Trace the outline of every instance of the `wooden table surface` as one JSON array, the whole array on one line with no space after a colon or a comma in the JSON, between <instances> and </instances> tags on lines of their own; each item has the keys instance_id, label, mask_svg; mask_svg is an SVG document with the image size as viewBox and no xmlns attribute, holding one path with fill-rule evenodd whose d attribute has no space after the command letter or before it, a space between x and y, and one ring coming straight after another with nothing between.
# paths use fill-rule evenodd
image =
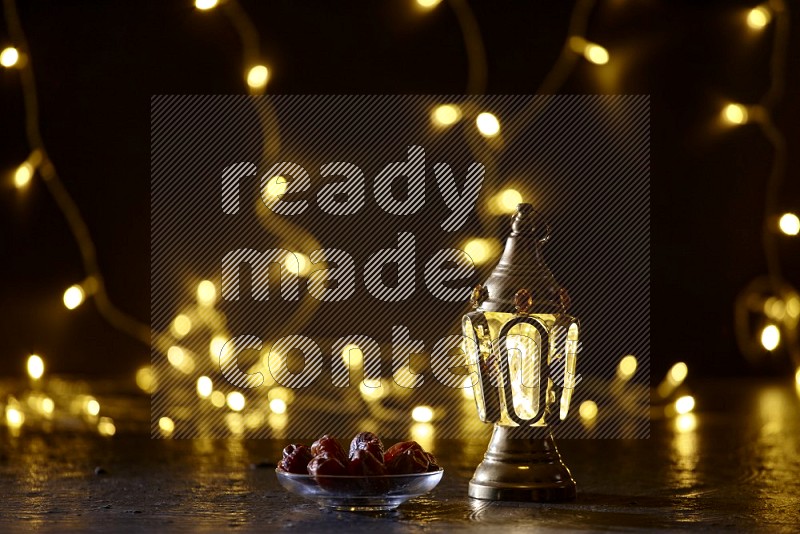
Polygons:
<instances>
[{"instance_id":1,"label":"wooden table surface","mask_svg":"<svg viewBox=\"0 0 800 534\"><path fill-rule=\"evenodd\" d=\"M5 432L0 442L0 531L52 530L109 531L226 530L267 532L285 528L300 532L347 532L436 531L456 528L486 531L625 530L654 530L689 529L785 532L800 530L800 408L797 393L790 382L731 380L694 385L699 407L693 424L679 428L675 420L653 421L650 440L578 440L558 442L579 486L578 500L567 504L488 503L467 498L467 483L485 448L485 442L435 441L435 452L446 471L443 481L432 493L404 504L398 511L381 516L326 511L285 492L277 483L273 468L256 464L277 459L283 443L263 440L151 440L147 436L121 432L109 440L87 433L24 433L16 438ZM102 466L107 474L95 475L95 466Z\"/></svg>"}]
</instances>

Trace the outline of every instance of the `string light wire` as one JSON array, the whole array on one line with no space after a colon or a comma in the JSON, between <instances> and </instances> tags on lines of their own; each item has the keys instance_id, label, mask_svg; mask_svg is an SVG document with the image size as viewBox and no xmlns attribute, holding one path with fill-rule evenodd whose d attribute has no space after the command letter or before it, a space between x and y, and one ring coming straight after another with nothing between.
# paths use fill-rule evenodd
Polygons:
<instances>
[{"instance_id":1,"label":"string light wire","mask_svg":"<svg viewBox=\"0 0 800 534\"><path fill-rule=\"evenodd\" d=\"M106 290L103 276L97 261L96 248L87 225L77 205L62 182L54 164L49 157L40 130L40 119L35 77L30 51L14 0L4 0L4 12L10 37L17 47L25 53L26 61L19 67L25 116L25 127L27 140L31 150L38 153L41 159L37 169L47 188L66 220L68 227L78 246L84 270L88 278L93 281L94 289L93 295L98 312L110 325L147 345L150 344L150 327L119 309L111 300Z\"/></svg>"},{"instance_id":2,"label":"string light wire","mask_svg":"<svg viewBox=\"0 0 800 534\"><path fill-rule=\"evenodd\" d=\"M488 77L488 69L485 48L477 20L467 0L449 0L449 4L457 18L463 39L468 61L468 72L466 90L466 94L483 94L486 89Z\"/></svg>"}]
</instances>

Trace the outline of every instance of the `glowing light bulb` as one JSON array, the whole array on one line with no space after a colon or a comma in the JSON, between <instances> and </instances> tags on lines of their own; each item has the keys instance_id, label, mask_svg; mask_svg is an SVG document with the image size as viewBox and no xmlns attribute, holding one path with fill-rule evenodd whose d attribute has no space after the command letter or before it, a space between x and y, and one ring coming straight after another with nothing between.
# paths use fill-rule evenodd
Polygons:
<instances>
[{"instance_id":1,"label":"glowing light bulb","mask_svg":"<svg viewBox=\"0 0 800 534\"><path fill-rule=\"evenodd\" d=\"M376 401L382 397L386 394L386 390L382 383L378 384L368 384L365 382L361 382L359 389L360 393L365 400L370 401Z\"/></svg>"},{"instance_id":2,"label":"glowing light bulb","mask_svg":"<svg viewBox=\"0 0 800 534\"><path fill-rule=\"evenodd\" d=\"M300 276L305 276L309 272L311 265L309 258L306 255L296 252L287 256L284 263L287 270L291 273Z\"/></svg>"},{"instance_id":3,"label":"glowing light bulb","mask_svg":"<svg viewBox=\"0 0 800 534\"><path fill-rule=\"evenodd\" d=\"M748 12L746 20L749 27L753 29L763 29L770 21L772 17L771 13L767 7L763 6L757 6Z\"/></svg>"},{"instance_id":4,"label":"glowing light bulb","mask_svg":"<svg viewBox=\"0 0 800 534\"><path fill-rule=\"evenodd\" d=\"M21 164L16 170L14 175L14 179L15 187L20 189L28 185L32 178L34 172L34 168L32 164L26 161Z\"/></svg>"},{"instance_id":5,"label":"glowing light bulb","mask_svg":"<svg viewBox=\"0 0 800 534\"><path fill-rule=\"evenodd\" d=\"M459 107L454 105L447 104L438 106L434 109L431 115L431 118L434 124L440 126L448 126L457 122L461 116L461 111Z\"/></svg>"},{"instance_id":6,"label":"glowing light bulb","mask_svg":"<svg viewBox=\"0 0 800 534\"><path fill-rule=\"evenodd\" d=\"M27 371L29 375L32 379L36 380L40 379L43 375L45 369L43 360L39 355L33 354L28 357L27 363Z\"/></svg>"},{"instance_id":7,"label":"glowing light bulb","mask_svg":"<svg viewBox=\"0 0 800 534\"><path fill-rule=\"evenodd\" d=\"M598 411L598 407L595 402L590 400L585 400L579 407L579 414L581 418L585 421L589 421L593 420L597 417Z\"/></svg>"},{"instance_id":8,"label":"glowing light bulb","mask_svg":"<svg viewBox=\"0 0 800 534\"><path fill-rule=\"evenodd\" d=\"M154 390L154 380L152 372L150 366L145 366L138 369L135 376L136 385L145 392L150 393Z\"/></svg>"},{"instance_id":9,"label":"glowing light bulb","mask_svg":"<svg viewBox=\"0 0 800 534\"><path fill-rule=\"evenodd\" d=\"M218 5L218 0L195 0L195 7L200 10L210 10Z\"/></svg>"},{"instance_id":10,"label":"glowing light bulb","mask_svg":"<svg viewBox=\"0 0 800 534\"><path fill-rule=\"evenodd\" d=\"M431 9L438 5L441 1L442 0L416 0L418 5L426 9Z\"/></svg>"},{"instance_id":11,"label":"glowing light bulb","mask_svg":"<svg viewBox=\"0 0 800 534\"><path fill-rule=\"evenodd\" d=\"M292 402L294 398L294 394L292 390L287 388L281 387L276 387L268 391L268 400L278 399L283 400L287 405Z\"/></svg>"},{"instance_id":12,"label":"glowing light bulb","mask_svg":"<svg viewBox=\"0 0 800 534\"><path fill-rule=\"evenodd\" d=\"M266 194L273 197L279 197L285 193L288 187L288 183L283 176L275 176L269 179L266 184L264 189Z\"/></svg>"},{"instance_id":13,"label":"glowing light bulb","mask_svg":"<svg viewBox=\"0 0 800 534\"><path fill-rule=\"evenodd\" d=\"M434 410L429 406L415 406L412 411L411 416L413 420L419 423L428 423L433 420L434 416Z\"/></svg>"},{"instance_id":14,"label":"glowing light bulb","mask_svg":"<svg viewBox=\"0 0 800 534\"><path fill-rule=\"evenodd\" d=\"M198 284L197 291L197 299L200 304L207 305L212 305L216 302L217 292L215 284L209 280L203 280Z\"/></svg>"},{"instance_id":15,"label":"glowing light bulb","mask_svg":"<svg viewBox=\"0 0 800 534\"><path fill-rule=\"evenodd\" d=\"M724 119L729 123L738 125L746 123L748 119L748 111L746 107L740 104L732 103L725 106L722 113Z\"/></svg>"},{"instance_id":16,"label":"glowing light bulb","mask_svg":"<svg viewBox=\"0 0 800 534\"><path fill-rule=\"evenodd\" d=\"M270 401L269 404L270 410L274 413L278 414L282 414L286 412L287 408L286 401L277 398Z\"/></svg>"},{"instance_id":17,"label":"glowing light bulb","mask_svg":"<svg viewBox=\"0 0 800 534\"><path fill-rule=\"evenodd\" d=\"M632 355L628 355L623 357L618 365L617 374L618 377L623 380L628 380L635 372L637 368L638 364L636 357Z\"/></svg>"},{"instance_id":18,"label":"glowing light bulb","mask_svg":"<svg viewBox=\"0 0 800 534\"><path fill-rule=\"evenodd\" d=\"M254 89L262 89L266 86L269 76L269 72L266 66L260 65L253 66L248 72L246 80L249 86Z\"/></svg>"},{"instance_id":19,"label":"glowing light bulb","mask_svg":"<svg viewBox=\"0 0 800 534\"><path fill-rule=\"evenodd\" d=\"M7 47L0 52L0 64L4 67L8 68L12 67L18 63L19 57L19 53L17 49L13 47Z\"/></svg>"},{"instance_id":20,"label":"glowing light bulb","mask_svg":"<svg viewBox=\"0 0 800 534\"><path fill-rule=\"evenodd\" d=\"M229 408L235 411L240 411L244 409L245 405L245 397L240 393L235 391L228 394L226 400L227 404Z\"/></svg>"},{"instance_id":21,"label":"glowing light bulb","mask_svg":"<svg viewBox=\"0 0 800 534\"><path fill-rule=\"evenodd\" d=\"M210 400L213 406L217 408L221 408L225 405L226 401L225 394L220 391L215 391L210 395Z\"/></svg>"},{"instance_id":22,"label":"glowing light bulb","mask_svg":"<svg viewBox=\"0 0 800 534\"><path fill-rule=\"evenodd\" d=\"M66 289L63 295L63 303L67 309L72 310L81 305L84 301L85 297L85 293L81 285L75 284Z\"/></svg>"},{"instance_id":23,"label":"glowing light bulb","mask_svg":"<svg viewBox=\"0 0 800 534\"><path fill-rule=\"evenodd\" d=\"M787 235L792 236L796 236L800 231L800 219L796 214L787 212L782 215L779 220L779 227L782 232Z\"/></svg>"},{"instance_id":24,"label":"glowing light bulb","mask_svg":"<svg viewBox=\"0 0 800 534\"><path fill-rule=\"evenodd\" d=\"M476 125L479 131L483 136L488 137L496 136L500 130L500 124L498 118L490 112L483 112L478 115L476 119Z\"/></svg>"},{"instance_id":25,"label":"glowing light bulb","mask_svg":"<svg viewBox=\"0 0 800 534\"><path fill-rule=\"evenodd\" d=\"M108 437L113 436L116 432L116 428L114 424L112 419L108 417L100 417L97 428L99 433L104 436Z\"/></svg>"},{"instance_id":26,"label":"glowing light bulb","mask_svg":"<svg viewBox=\"0 0 800 534\"><path fill-rule=\"evenodd\" d=\"M41 401L41 411L47 415L51 415L54 411L55 405L52 399L48 397L44 397Z\"/></svg>"},{"instance_id":27,"label":"glowing light bulb","mask_svg":"<svg viewBox=\"0 0 800 534\"><path fill-rule=\"evenodd\" d=\"M485 263L493 257L494 251L494 243L488 239L476 238L470 240L464 245L463 250L471 259L475 265L480 265Z\"/></svg>"},{"instance_id":28,"label":"glowing light bulb","mask_svg":"<svg viewBox=\"0 0 800 534\"><path fill-rule=\"evenodd\" d=\"M25 418L25 414L21 411L14 407L10 406L6 406L5 413L6 417L6 421L9 428L14 429L19 429L24 424Z\"/></svg>"},{"instance_id":29,"label":"glowing light bulb","mask_svg":"<svg viewBox=\"0 0 800 534\"><path fill-rule=\"evenodd\" d=\"M517 207L522 201L522 195L515 189L510 188L502 191L494 197L494 205L496 213L513 213L516 211Z\"/></svg>"},{"instance_id":30,"label":"glowing light bulb","mask_svg":"<svg viewBox=\"0 0 800 534\"><path fill-rule=\"evenodd\" d=\"M183 314L178 314L173 321L171 327L172 332L176 337L181 338L187 335L191 331L192 325L192 321L187 315Z\"/></svg>"},{"instance_id":31,"label":"glowing light bulb","mask_svg":"<svg viewBox=\"0 0 800 534\"><path fill-rule=\"evenodd\" d=\"M164 435L168 436L172 434L175 428L175 423L171 418L167 417L161 417L159 420L159 427Z\"/></svg>"},{"instance_id":32,"label":"glowing light bulb","mask_svg":"<svg viewBox=\"0 0 800 534\"><path fill-rule=\"evenodd\" d=\"M694 431L696 427L697 421L695 415L690 413L686 413L678 416L675 421L675 427L678 432L682 433Z\"/></svg>"},{"instance_id":33,"label":"glowing light bulb","mask_svg":"<svg viewBox=\"0 0 800 534\"><path fill-rule=\"evenodd\" d=\"M217 361L221 356L221 354L228 340L222 336L214 336L211 341L209 347L209 352L212 358L212 360Z\"/></svg>"},{"instance_id":34,"label":"glowing light bulb","mask_svg":"<svg viewBox=\"0 0 800 534\"><path fill-rule=\"evenodd\" d=\"M197 381L197 389L198 395L202 398L206 398L210 397L213 391L213 384L211 379L207 376L200 376Z\"/></svg>"},{"instance_id":35,"label":"glowing light bulb","mask_svg":"<svg viewBox=\"0 0 800 534\"><path fill-rule=\"evenodd\" d=\"M100 411L100 405L97 400L93 398L89 398L86 403L84 408L87 414L93 416L97 416Z\"/></svg>"},{"instance_id":36,"label":"glowing light bulb","mask_svg":"<svg viewBox=\"0 0 800 534\"><path fill-rule=\"evenodd\" d=\"M610 57L608 51L603 47L597 44L591 43L587 43L584 48L583 53L584 57L589 61L597 65L603 65L609 62Z\"/></svg>"},{"instance_id":37,"label":"glowing light bulb","mask_svg":"<svg viewBox=\"0 0 800 534\"><path fill-rule=\"evenodd\" d=\"M287 426L288 422L288 416L285 414L275 414L273 413L268 416L267 422L270 427L275 430L283 430Z\"/></svg>"},{"instance_id":38,"label":"glowing light bulb","mask_svg":"<svg viewBox=\"0 0 800 534\"><path fill-rule=\"evenodd\" d=\"M682 362L678 362L672 366L667 376L668 381L672 384L676 386L680 384L684 381L688 374L688 366Z\"/></svg>"},{"instance_id":39,"label":"glowing light bulb","mask_svg":"<svg viewBox=\"0 0 800 534\"><path fill-rule=\"evenodd\" d=\"M681 397L676 400L674 405L675 411L679 414L686 414L690 412L694 409L695 405L695 399L691 395L687 395Z\"/></svg>"},{"instance_id":40,"label":"glowing light bulb","mask_svg":"<svg viewBox=\"0 0 800 534\"><path fill-rule=\"evenodd\" d=\"M347 364L353 367L360 368L363 364L363 352L358 345L354 344L349 344L342 348L342 359L346 365Z\"/></svg>"},{"instance_id":41,"label":"glowing light bulb","mask_svg":"<svg viewBox=\"0 0 800 534\"><path fill-rule=\"evenodd\" d=\"M766 326L765 326L761 332L760 339L762 346L768 351L774 351L779 346L781 337L780 332L777 326L771 324Z\"/></svg>"},{"instance_id":42,"label":"glowing light bulb","mask_svg":"<svg viewBox=\"0 0 800 534\"><path fill-rule=\"evenodd\" d=\"M185 353L180 347L172 346L168 349L167 354L168 360L173 367L179 368L183 366L185 359Z\"/></svg>"}]
</instances>

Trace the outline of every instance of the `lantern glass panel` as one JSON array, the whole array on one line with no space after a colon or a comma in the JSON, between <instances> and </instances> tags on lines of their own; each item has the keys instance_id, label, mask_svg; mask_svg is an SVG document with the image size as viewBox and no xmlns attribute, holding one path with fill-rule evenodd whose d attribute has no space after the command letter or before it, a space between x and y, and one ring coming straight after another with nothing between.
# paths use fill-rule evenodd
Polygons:
<instances>
[{"instance_id":1,"label":"lantern glass panel","mask_svg":"<svg viewBox=\"0 0 800 534\"><path fill-rule=\"evenodd\" d=\"M540 376L541 358L549 358L549 346L543 352L541 335L534 326L526 323L522 323L510 328L506 339L513 405L513 409L520 419L532 420L540 410L541 388L548 388L547 378ZM515 318L515 314L496 312L485 313L492 340L498 340L500 331L505 324ZM500 395L501 415L500 425L517 426L508 416L508 407L505 403L504 396ZM538 320L549 330L554 323L555 317L549 314L531 314L530 317ZM495 375L503 388L507 387L499 371ZM534 423L543 424L542 421L530 421Z\"/></svg>"}]
</instances>

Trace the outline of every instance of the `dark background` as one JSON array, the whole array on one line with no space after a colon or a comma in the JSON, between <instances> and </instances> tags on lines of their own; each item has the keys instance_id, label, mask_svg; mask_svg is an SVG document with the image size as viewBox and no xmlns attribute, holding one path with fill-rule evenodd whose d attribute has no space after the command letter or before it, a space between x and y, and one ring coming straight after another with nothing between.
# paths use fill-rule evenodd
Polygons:
<instances>
[{"instance_id":1,"label":"dark background","mask_svg":"<svg viewBox=\"0 0 800 534\"><path fill-rule=\"evenodd\" d=\"M655 380L676 360L685 360L695 375L747 374L754 372L736 350L733 328L733 301L740 288L765 271L760 239L763 197L772 158L771 148L755 124L719 131L717 113L727 100L755 103L767 89L772 25L760 32L749 31L744 22L749 2L609 2L599 2L590 23L588 38L605 46L620 69L600 78L598 69L581 61L561 93L651 94L652 108L652 335L652 372ZM20 16L27 32L39 90L43 136L51 157L92 230L110 295L119 306L144 321L149 315L149 103L151 94L244 92L239 39L222 13L196 11L189 0L177 2L20 2ZM100 319L91 301L71 312L60 301L65 288L84 279L77 247L51 197L37 179L21 192L13 189L12 172L27 157L18 71L0 70L0 167L3 171L0 215L3 261L0 271L0 374L20 374L29 351L44 355L50 371L92 375L129 374L149 360L149 349L110 328ZM457 94L465 90L467 64L459 26L446 2L424 14L409 0L346 2L283 2L241 2L260 30L262 55L271 69L269 93L384 93ZM533 94L560 52L572 4L556 1L470 2L478 18L487 52L489 71L488 94ZM800 40L794 35L788 53L786 94L774 116L789 145L788 171L779 207L798 211L800 156ZM786 276L796 287L800 282L800 239L779 240ZM0 38L4 47L8 39L2 20ZM800 20L793 12L794 28Z\"/></svg>"}]
</instances>

